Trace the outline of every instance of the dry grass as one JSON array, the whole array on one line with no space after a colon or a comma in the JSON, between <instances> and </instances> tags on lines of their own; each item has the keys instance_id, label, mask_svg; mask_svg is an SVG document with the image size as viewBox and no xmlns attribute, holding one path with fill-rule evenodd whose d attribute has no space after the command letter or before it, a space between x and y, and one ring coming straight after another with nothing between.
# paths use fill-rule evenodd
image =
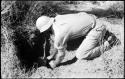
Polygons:
<instances>
[{"instance_id":1,"label":"dry grass","mask_svg":"<svg viewBox=\"0 0 125 79\"><path fill-rule=\"evenodd\" d=\"M124 20L124 3L119 1L118 3L114 2L113 3L112 5L109 5L110 2L100 1L91 1L93 2L88 1L82 2L84 1L53 1L43 1L15 1L2 1L1 6L1 34L1 77L4 78L35 78L35 77L39 78L43 77L43 78L47 77L52 78L69 77L89 77L87 74L91 74L90 75L94 74L93 77L97 77L96 75L100 73L100 77L115 78L119 78L123 77L124 71L124 60L123 62L124 56ZM29 71L28 72L26 67L21 65L18 56L17 57L18 50L14 43L15 39L15 32L16 32L23 36L27 41L35 43L32 39L34 37L39 35L39 34L36 29L35 24L36 19L40 16L44 14L54 17L57 14L63 14L75 12L76 11L84 11L92 13L99 17L103 17L105 18L107 17L106 21L107 21L114 25L112 25L113 29L109 30L111 31L120 39L121 43L121 45L113 47L112 49L106 52L100 57L92 61L81 61L81 62L68 65L61 66L56 68L57 69L52 70L45 67L40 67L36 69L33 65ZM67 51L67 54L64 61L63 62L67 61L71 59L75 56L75 51ZM98 7L99 8L103 9L104 8L106 9L105 5L107 5L108 9L112 11L108 11L108 12L104 10L102 14L98 13L103 10L98 9ZM92 10L92 8L97 8L96 10ZM95 68L94 68L90 66L95 65ZM113 19L109 18L113 16ZM69 11L69 10L73 10L74 11ZM79 68L80 69L75 69L75 68ZM107 75L105 77L104 73L105 74ZM122 20L121 22L121 18L123 18ZM83 69L83 71L79 71ZM86 75L87 76L83 75L84 74L86 74ZM99 10L101 11L96 11ZM50 50L53 51L55 50Z\"/></svg>"}]
</instances>

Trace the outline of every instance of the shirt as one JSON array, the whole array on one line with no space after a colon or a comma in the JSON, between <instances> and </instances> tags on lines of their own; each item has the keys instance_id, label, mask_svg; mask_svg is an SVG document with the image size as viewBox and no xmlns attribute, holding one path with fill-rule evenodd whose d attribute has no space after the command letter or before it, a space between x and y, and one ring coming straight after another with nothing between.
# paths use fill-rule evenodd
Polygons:
<instances>
[{"instance_id":1,"label":"shirt","mask_svg":"<svg viewBox=\"0 0 125 79\"><path fill-rule=\"evenodd\" d=\"M54 43L56 48L59 49L64 48L67 41L68 40L78 38L78 37L86 35L89 31L90 30L95 27L95 18L89 14L82 12L80 13L73 14L57 15L55 18L55 22L54 22L52 27L55 35L55 38Z\"/></svg>"}]
</instances>

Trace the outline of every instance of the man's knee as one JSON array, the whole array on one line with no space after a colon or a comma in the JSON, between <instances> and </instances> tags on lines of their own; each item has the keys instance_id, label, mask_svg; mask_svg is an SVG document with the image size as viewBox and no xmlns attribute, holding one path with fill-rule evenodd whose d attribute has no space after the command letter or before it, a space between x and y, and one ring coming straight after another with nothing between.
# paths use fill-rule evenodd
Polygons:
<instances>
[{"instance_id":1,"label":"man's knee","mask_svg":"<svg viewBox=\"0 0 125 79\"><path fill-rule=\"evenodd\" d=\"M76 54L76 58L79 60L84 59L88 57L90 53L86 51L87 52L77 52Z\"/></svg>"},{"instance_id":2,"label":"man's knee","mask_svg":"<svg viewBox=\"0 0 125 79\"><path fill-rule=\"evenodd\" d=\"M81 59L88 60L92 60L97 57L99 56L95 56L91 54L85 55L83 56L79 54L76 54L76 58L79 60L83 60Z\"/></svg>"},{"instance_id":3,"label":"man's knee","mask_svg":"<svg viewBox=\"0 0 125 79\"><path fill-rule=\"evenodd\" d=\"M79 56L81 55L77 53L76 56L77 59L80 60L82 59L82 56Z\"/></svg>"},{"instance_id":4,"label":"man's knee","mask_svg":"<svg viewBox=\"0 0 125 79\"><path fill-rule=\"evenodd\" d=\"M101 52L100 54L100 51L96 50L98 51L91 50L89 51L81 52L77 53L79 52L76 53L76 58L80 60L83 59L87 60L91 60L95 58L100 56Z\"/></svg>"}]
</instances>

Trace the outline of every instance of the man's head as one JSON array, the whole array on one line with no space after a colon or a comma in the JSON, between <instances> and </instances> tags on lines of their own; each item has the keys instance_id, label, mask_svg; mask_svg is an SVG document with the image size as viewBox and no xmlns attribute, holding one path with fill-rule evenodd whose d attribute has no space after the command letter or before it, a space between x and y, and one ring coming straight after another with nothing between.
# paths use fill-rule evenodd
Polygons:
<instances>
[{"instance_id":1,"label":"man's head","mask_svg":"<svg viewBox=\"0 0 125 79\"><path fill-rule=\"evenodd\" d=\"M51 18L47 16L42 16L38 18L36 22L36 25L37 29L41 30L39 31L42 32L43 32L50 28L54 21L54 18Z\"/></svg>"}]
</instances>

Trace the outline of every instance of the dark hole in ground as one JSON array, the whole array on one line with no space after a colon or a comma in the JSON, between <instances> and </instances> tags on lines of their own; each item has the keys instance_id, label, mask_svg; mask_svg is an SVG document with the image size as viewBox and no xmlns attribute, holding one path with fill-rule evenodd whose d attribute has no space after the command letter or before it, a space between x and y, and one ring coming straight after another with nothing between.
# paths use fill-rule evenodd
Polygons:
<instances>
[{"instance_id":1,"label":"dark hole in ground","mask_svg":"<svg viewBox=\"0 0 125 79\"><path fill-rule=\"evenodd\" d=\"M47 43L46 46L46 56L50 56L49 55L50 46L49 39L48 40L49 36L48 32L41 33L41 35L39 32L38 37L37 35L34 39L34 45L31 45L25 37L23 37L23 35L18 32L15 32L15 36L16 40L15 39L14 43L17 49L17 53L16 54L19 59L21 63L20 63L22 67L26 67L27 71L28 70L34 66L35 67L34 63L36 63L38 67L43 65L44 67L46 64L46 60L41 59L41 56L42 58L44 54L43 51L44 53L43 45L45 41L45 38Z\"/></svg>"}]
</instances>

